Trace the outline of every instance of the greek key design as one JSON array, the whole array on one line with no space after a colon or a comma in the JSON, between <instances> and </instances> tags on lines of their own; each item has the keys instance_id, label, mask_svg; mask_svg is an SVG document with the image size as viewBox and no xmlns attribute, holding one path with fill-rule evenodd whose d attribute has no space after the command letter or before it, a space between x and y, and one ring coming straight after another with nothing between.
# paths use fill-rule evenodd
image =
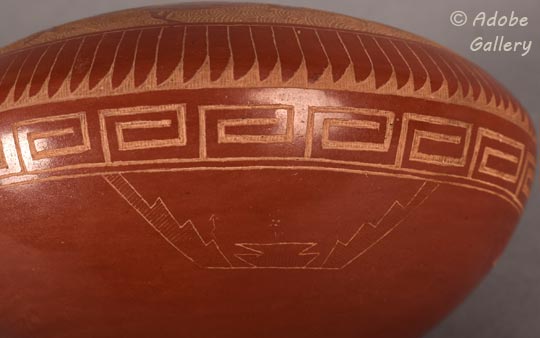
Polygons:
<instances>
[{"instance_id":1,"label":"greek key design","mask_svg":"<svg viewBox=\"0 0 540 338\"><path fill-rule=\"evenodd\" d=\"M308 121L308 130L306 140L306 148L305 157L329 157L334 152L338 152L342 157L343 151L354 152L356 156L361 156L360 153L367 152L385 153L389 151L393 133L393 125L395 118L395 113L388 111L340 107L310 107ZM333 138L336 130L340 130L342 134L350 134L353 139L359 135L366 134L370 138L362 140L338 140ZM322 131L322 133L316 133L315 130ZM350 133L343 133L346 129ZM314 150L314 143L316 147Z\"/></svg>"},{"instance_id":2,"label":"greek key design","mask_svg":"<svg viewBox=\"0 0 540 338\"><path fill-rule=\"evenodd\" d=\"M240 106L217 105L215 106L200 106L199 109L200 128L201 132L200 139L200 158L216 157L220 157L221 149L228 144L240 144L244 145L255 144L276 145L292 143L294 138L294 122L295 114L293 106L281 105L262 105ZM217 130L217 139L213 138L216 134L211 134L207 133L210 124L212 129ZM250 150L246 148L247 153L237 154L236 156L246 156ZM263 129L271 129L271 133L266 133ZM209 142L213 142L213 147L209 147ZM284 155L280 151L278 155ZM261 115L265 117L256 117Z\"/></svg>"},{"instance_id":3,"label":"greek key design","mask_svg":"<svg viewBox=\"0 0 540 338\"><path fill-rule=\"evenodd\" d=\"M521 182L516 192L518 195L521 194L527 198L530 196L531 190L530 188L533 184L535 173L535 159L532 153L527 153L526 161L524 167L523 165L523 170Z\"/></svg>"},{"instance_id":4,"label":"greek key design","mask_svg":"<svg viewBox=\"0 0 540 338\"><path fill-rule=\"evenodd\" d=\"M523 162L525 153L525 145L501 134L481 127L479 129L473 161L470 170L470 177L474 177L479 174L491 176L493 178L514 184L517 182ZM506 163L506 169L500 169L491 165L492 160L496 160ZM490 141L489 145L483 141Z\"/></svg>"},{"instance_id":5,"label":"greek key design","mask_svg":"<svg viewBox=\"0 0 540 338\"><path fill-rule=\"evenodd\" d=\"M140 150L153 150L153 149L182 147L187 144L185 105L165 105L156 107L149 106L137 107L114 110L104 110L100 111L100 122L103 150L105 156L106 162L113 162L112 152L116 154ZM155 131L156 138L128 139L128 134L137 132L138 131ZM109 129L110 123L114 126L112 129L117 137L111 140ZM116 148L111 151L111 144ZM163 135L168 136L162 139Z\"/></svg>"},{"instance_id":6,"label":"greek key design","mask_svg":"<svg viewBox=\"0 0 540 338\"><path fill-rule=\"evenodd\" d=\"M13 129L14 137L19 147L23 161L20 163L22 167L32 171L41 167L40 162L47 161L55 158L81 154L91 149L88 125L85 112L79 113L27 120L14 124ZM55 147L56 139L65 140L75 140L72 145ZM51 125L56 127L50 129ZM46 127L42 130L40 127Z\"/></svg>"},{"instance_id":7,"label":"greek key design","mask_svg":"<svg viewBox=\"0 0 540 338\"><path fill-rule=\"evenodd\" d=\"M465 167L470 145L472 130L471 124L455 120L425 115L406 113L403 117L403 125L397 159L397 166L403 165L404 157L409 161L419 162L441 166ZM441 143L447 145L456 145L458 155L454 156L432 153L426 153L421 149L424 142ZM405 150L408 145L408 134L411 128L412 122L422 122L427 128L435 126L447 127L445 133L422 130L419 125L415 130L412 136L411 147L409 154L405 155ZM454 129L455 134L449 134L449 127Z\"/></svg>"},{"instance_id":8,"label":"greek key design","mask_svg":"<svg viewBox=\"0 0 540 338\"><path fill-rule=\"evenodd\" d=\"M400 177L461 186L482 191L500 197L520 211L530 192L536 161L530 146L498 131L457 119L423 114L353 107L329 106L299 106L283 104L229 105L191 105L181 103L160 105L124 107L41 117L12 123L11 133L3 134L0 161L0 181L2 186L77 175L93 175L98 173L153 170L257 170L268 168L307 170L324 170Z\"/></svg>"}]
</instances>

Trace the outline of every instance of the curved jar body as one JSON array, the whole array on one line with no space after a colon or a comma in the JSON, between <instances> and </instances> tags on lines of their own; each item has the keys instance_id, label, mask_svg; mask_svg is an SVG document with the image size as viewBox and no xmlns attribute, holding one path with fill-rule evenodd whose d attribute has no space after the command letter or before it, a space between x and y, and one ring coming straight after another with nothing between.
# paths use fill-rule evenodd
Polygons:
<instances>
[{"instance_id":1,"label":"curved jar body","mask_svg":"<svg viewBox=\"0 0 540 338\"><path fill-rule=\"evenodd\" d=\"M124 11L79 21L42 32L0 50L0 300L0 330L14 337L254 337L418 337L456 305L492 266L508 240L528 198L535 165L534 133L528 116L519 103L486 72L444 48L406 32L358 19L312 10L264 5L213 4L157 7Z\"/></svg>"}]
</instances>

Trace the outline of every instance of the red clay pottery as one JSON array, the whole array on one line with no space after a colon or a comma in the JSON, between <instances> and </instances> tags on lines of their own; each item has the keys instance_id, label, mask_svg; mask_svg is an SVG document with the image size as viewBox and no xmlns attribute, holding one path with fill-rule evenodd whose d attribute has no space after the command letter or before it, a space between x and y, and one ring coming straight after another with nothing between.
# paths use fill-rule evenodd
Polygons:
<instances>
[{"instance_id":1,"label":"red clay pottery","mask_svg":"<svg viewBox=\"0 0 540 338\"><path fill-rule=\"evenodd\" d=\"M337 337L403 338L419 336L457 305L491 267L506 244L527 200L535 166L535 140L529 117L512 95L481 69L439 45L403 31L359 19L314 10L251 4L193 4L129 10L79 21L39 33L0 50L0 333L14 338L225 337Z\"/></svg>"}]
</instances>

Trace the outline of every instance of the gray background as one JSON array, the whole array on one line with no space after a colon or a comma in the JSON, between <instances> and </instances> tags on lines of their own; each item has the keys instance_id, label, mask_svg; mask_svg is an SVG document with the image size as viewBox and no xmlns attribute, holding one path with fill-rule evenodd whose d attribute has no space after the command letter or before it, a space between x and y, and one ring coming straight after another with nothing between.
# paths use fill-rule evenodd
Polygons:
<instances>
[{"instance_id":1,"label":"gray background","mask_svg":"<svg viewBox=\"0 0 540 338\"><path fill-rule=\"evenodd\" d=\"M483 67L513 92L532 115L538 131L540 113L540 2L536 0L457 0L449 1L417 0L413 1L391 0L280 0L255 1L251 2L269 2L322 9L377 21L424 36L450 48ZM464 303L426 337L431 338L471 337L478 338L525 338L540 337L540 190L536 182L527 210L507 249L492 272ZM110 11L133 7L167 3L174 1L136 0L0 0L0 45L4 45L43 29L77 19ZM529 24L525 28L505 28L473 27L469 24L462 27L453 27L449 21L449 15L456 10L462 10L471 18L481 11L491 14L496 10L508 16L513 9L518 16L528 16ZM492 39L497 35L503 35L509 40L533 40L531 52L526 56L510 53L473 52L469 50L470 43L477 35Z\"/></svg>"}]
</instances>

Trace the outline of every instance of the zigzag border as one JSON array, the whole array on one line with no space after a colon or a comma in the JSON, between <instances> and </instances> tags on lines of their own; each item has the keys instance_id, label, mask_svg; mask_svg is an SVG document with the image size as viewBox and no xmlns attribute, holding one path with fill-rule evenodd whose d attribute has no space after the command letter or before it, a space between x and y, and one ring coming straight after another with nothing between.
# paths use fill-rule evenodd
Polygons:
<instances>
[{"instance_id":1,"label":"zigzag border","mask_svg":"<svg viewBox=\"0 0 540 338\"><path fill-rule=\"evenodd\" d=\"M291 25L271 25L253 24L231 25L205 24L188 25L170 24L96 33L40 45L0 56L0 111L48 102L172 89L285 87L353 91L413 97L474 107L492 113L517 125L535 139L532 124L523 107L487 73L460 57L446 50L424 43L374 34L333 29L313 28Z\"/></svg>"}]
</instances>

